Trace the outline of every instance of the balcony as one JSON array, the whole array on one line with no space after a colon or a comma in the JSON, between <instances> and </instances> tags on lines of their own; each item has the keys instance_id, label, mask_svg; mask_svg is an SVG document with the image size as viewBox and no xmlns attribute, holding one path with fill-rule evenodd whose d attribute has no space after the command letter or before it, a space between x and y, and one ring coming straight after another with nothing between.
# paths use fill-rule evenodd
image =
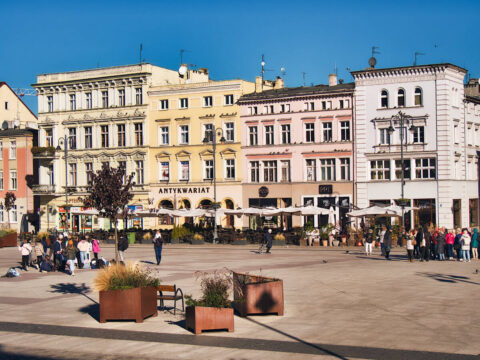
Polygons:
<instances>
[{"instance_id":1,"label":"balcony","mask_svg":"<svg viewBox=\"0 0 480 360\"><path fill-rule=\"evenodd\" d=\"M31 151L35 159L53 159L55 156L55 148L53 147L32 147Z\"/></svg>"},{"instance_id":2,"label":"balcony","mask_svg":"<svg viewBox=\"0 0 480 360\"><path fill-rule=\"evenodd\" d=\"M43 195L51 194L55 194L55 185L45 185L35 184L37 185L33 185L32 190L34 194L45 194Z\"/></svg>"}]
</instances>

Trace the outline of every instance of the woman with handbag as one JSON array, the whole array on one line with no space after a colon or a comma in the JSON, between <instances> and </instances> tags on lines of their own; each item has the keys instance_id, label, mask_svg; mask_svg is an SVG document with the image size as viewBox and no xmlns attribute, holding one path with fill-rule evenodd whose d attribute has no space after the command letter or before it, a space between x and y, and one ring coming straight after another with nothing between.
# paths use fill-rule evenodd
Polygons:
<instances>
[{"instance_id":1,"label":"woman with handbag","mask_svg":"<svg viewBox=\"0 0 480 360\"><path fill-rule=\"evenodd\" d=\"M406 244L407 253L409 262L414 262L414 248L416 244L416 239L415 241L416 234L414 229L407 233Z\"/></svg>"}]
</instances>

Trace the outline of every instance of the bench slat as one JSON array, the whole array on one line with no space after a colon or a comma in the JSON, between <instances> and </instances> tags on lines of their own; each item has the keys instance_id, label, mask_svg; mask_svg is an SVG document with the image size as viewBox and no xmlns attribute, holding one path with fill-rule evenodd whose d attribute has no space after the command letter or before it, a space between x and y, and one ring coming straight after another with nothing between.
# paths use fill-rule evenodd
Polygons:
<instances>
[{"instance_id":1,"label":"bench slat","mask_svg":"<svg viewBox=\"0 0 480 360\"><path fill-rule=\"evenodd\" d=\"M175 285L160 285L156 287L158 291L163 291L174 292L175 290Z\"/></svg>"}]
</instances>

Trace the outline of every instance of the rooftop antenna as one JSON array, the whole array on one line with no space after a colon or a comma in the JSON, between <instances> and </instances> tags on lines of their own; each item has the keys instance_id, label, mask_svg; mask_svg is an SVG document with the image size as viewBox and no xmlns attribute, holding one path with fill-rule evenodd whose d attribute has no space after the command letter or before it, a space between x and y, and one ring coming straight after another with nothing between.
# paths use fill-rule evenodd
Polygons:
<instances>
[{"instance_id":1,"label":"rooftop antenna","mask_svg":"<svg viewBox=\"0 0 480 360\"><path fill-rule=\"evenodd\" d=\"M262 54L261 69L261 75L262 79L260 80L262 80L261 87L261 91L263 91L264 74L265 72L265 63L264 54Z\"/></svg>"},{"instance_id":2,"label":"rooftop antenna","mask_svg":"<svg viewBox=\"0 0 480 360\"><path fill-rule=\"evenodd\" d=\"M142 64L142 53L143 47L142 43L140 43L139 50L139 64Z\"/></svg>"},{"instance_id":3,"label":"rooftop antenna","mask_svg":"<svg viewBox=\"0 0 480 360\"><path fill-rule=\"evenodd\" d=\"M377 62L376 58L373 56L376 54L380 54L379 50L378 52L377 50L380 48L376 46L372 46L371 58L370 58L368 62L371 68L374 68Z\"/></svg>"},{"instance_id":4,"label":"rooftop antenna","mask_svg":"<svg viewBox=\"0 0 480 360\"><path fill-rule=\"evenodd\" d=\"M183 64L183 56L184 52L191 52L188 50L184 49L180 49L180 65Z\"/></svg>"},{"instance_id":5,"label":"rooftop antenna","mask_svg":"<svg viewBox=\"0 0 480 360\"><path fill-rule=\"evenodd\" d=\"M421 55L426 55L423 53L419 52L415 52L414 55L414 62L413 66L416 66L417 64L417 57Z\"/></svg>"},{"instance_id":6,"label":"rooftop antenna","mask_svg":"<svg viewBox=\"0 0 480 360\"><path fill-rule=\"evenodd\" d=\"M305 83L306 85L305 81L306 77L306 72L302 72L303 80L303 84L304 88L306 86Z\"/></svg>"}]
</instances>

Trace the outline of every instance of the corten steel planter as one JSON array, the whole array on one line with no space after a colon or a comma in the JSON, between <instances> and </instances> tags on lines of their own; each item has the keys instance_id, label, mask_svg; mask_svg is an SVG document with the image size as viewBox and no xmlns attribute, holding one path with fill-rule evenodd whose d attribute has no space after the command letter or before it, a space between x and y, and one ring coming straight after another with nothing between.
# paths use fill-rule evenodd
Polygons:
<instances>
[{"instance_id":1,"label":"corten steel planter","mask_svg":"<svg viewBox=\"0 0 480 360\"><path fill-rule=\"evenodd\" d=\"M0 248L5 247L16 247L18 244L18 234L16 233L10 233L0 238Z\"/></svg>"},{"instance_id":2,"label":"corten steel planter","mask_svg":"<svg viewBox=\"0 0 480 360\"><path fill-rule=\"evenodd\" d=\"M283 280L234 272L233 274L234 288L234 307L239 312L242 317L252 314L276 314L283 317L284 310Z\"/></svg>"},{"instance_id":3,"label":"corten steel planter","mask_svg":"<svg viewBox=\"0 0 480 360\"><path fill-rule=\"evenodd\" d=\"M196 334L200 334L203 330L228 330L228 332L234 332L234 313L233 308L219 308L195 306L188 306L186 309L186 328Z\"/></svg>"},{"instance_id":4,"label":"corten steel planter","mask_svg":"<svg viewBox=\"0 0 480 360\"><path fill-rule=\"evenodd\" d=\"M153 287L143 287L124 290L118 290L100 291L100 323L104 323L108 320L134 320L137 322L142 322L146 317L158 315L157 304L157 290Z\"/></svg>"}]
</instances>

